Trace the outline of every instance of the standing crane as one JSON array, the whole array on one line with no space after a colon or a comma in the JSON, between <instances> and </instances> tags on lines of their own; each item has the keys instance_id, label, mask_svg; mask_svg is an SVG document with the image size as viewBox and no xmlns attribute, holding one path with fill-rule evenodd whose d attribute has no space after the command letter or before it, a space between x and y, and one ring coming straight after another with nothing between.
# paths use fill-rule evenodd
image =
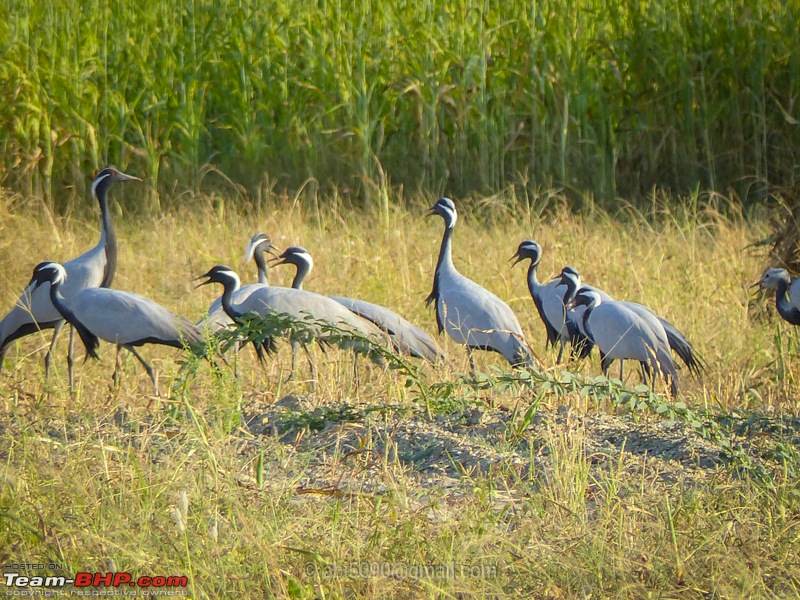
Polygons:
<instances>
[{"instance_id":1,"label":"standing crane","mask_svg":"<svg viewBox=\"0 0 800 600\"><path fill-rule=\"evenodd\" d=\"M196 326L148 298L133 293L107 288L86 288L78 291L68 298L63 295L62 289L70 279L64 266L53 262L42 262L34 270L30 285L37 289L42 289L49 283L49 298L60 315L77 331L87 350L87 356L98 358L99 338L117 345L117 357L113 380L118 381L120 347L126 348L140 361L153 383L155 394L159 395L156 377L153 369L135 348L149 343L181 348L189 346L199 348L203 343L201 332Z\"/></svg>"},{"instance_id":2,"label":"standing crane","mask_svg":"<svg viewBox=\"0 0 800 600\"><path fill-rule=\"evenodd\" d=\"M101 215L101 235L98 244L87 252L63 264L69 280L64 284L62 293L68 298L81 290L88 288L111 286L117 268L117 240L108 206L107 196L110 189L118 183L129 181L143 181L137 177L125 174L113 167L108 167L97 173L90 190L99 203ZM65 322L52 303L46 285L33 290L30 286L25 289L14 308L0 321L0 367L11 342L40 330L51 328L55 330L45 358L45 374L49 374L52 356L58 335ZM70 335L68 355L68 366L70 390L74 387L73 351L74 328Z\"/></svg>"},{"instance_id":3,"label":"standing crane","mask_svg":"<svg viewBox=\"0 0 800 600\"><path fill-rule=\"evenodd\" d=\"M601 295L595 290L583 288L568 303L567 308L586 306L581 319L583 330L598 348L601 356L601 366L603 373L607 375L611 363L616 359L631 359L639 361L646 373L653 376L659 371L670 389L670 393L674 398L678 393L678 375L669 348L665 331L656 320L648 320L627 307L621 302L613 301L603 301Z\"/></svg>"},{"instance_id":4,"label":"standing crane","mask_svg":"<svg viewBox=\"0 0 800 600\"><path fill-rule=\"evenodd\" d=\"M497 296L457 271L452 260L452 236L457 220L457 212L453 200L442 197L428 211L428 216L437 215L443 218L445 226L434 276L433 289L427 299L428 304L434 303L439 334L445 331L455 341L466 346L471 369L475 372L473 349L491 350L500 353L513 366L530 365L533 361L531 352L525 340L519 321L509 306Z\"/></svg>"},{"instance_id":5,"label":"standing crane","mask_svg":"<svg viewBox=\"0 0 800 600\"><path fill-rule=\"evenodd\" d=\"M674 351L692 374L699 377L703 374L705 367L703 360L681 331L666 319L657 315L650 308L638 303L627 301L618 301L622 304L652 324L653 328L664 328L669 348ZM566 267L562 270L561 282L568 287L564 300L566 304L580 289L588 289L596 291L603 302L616 301L613 297L603 291L591 286L583 285L579 273L573 267ZM568 322L578 326L579 331L584 308L579 306L568 311L567 316Z\"/></svg>"},{"instance_id":6,"label":"standing crane","mask_svg":"<svg viewBox=\"0 0 800 600\"><path fill-rule=\"evenodd\" d=\"M238 324L249 314L263 317L269 315L286 315L297 321L310 321L311 328L316 331L318 341L323 343L334 340L334 335L325 331L321 324L330 326L367 338L374 343L383 343L385 339L383 333L371 323L357 316L338 303L324 296L303 290L283 287L261 286L242 301L236 301L237 292L240 288L240 280L237 274L227 266L218 265L195 279L205 279L199 286L215 283L223 285L222 305L227 315ZM263 348L270 354L274 348L274 340L268 339L263 342ZM294 374L296 363L296 351L293 347L292 373L290 377ZM312 376L316 379L316 370L309 354L312 371ZM361 342L350 343L352 347L362 347Z\"/></svg>"},{"instance_id":7,"label":"standing crane","mask_svg":"<svg viewBox=\"0 0 800 600\"><path fill-rule=\"evenodd\" d=\"M537 271L542 255L542 248L538 243L532 240L525 240L519 244L517 251L511 258L514 262L511 267L524 260L530 259L527 275L527 285L537 310L546 330L546 346L555 346L558 342L559 348L556 362L561 363L565 343L570 340L573 350L580 348L578 354L583 359L591 350L591 345L568 318L565 308L564 294L566 290L561 281L561 277L556 277L545 284L538 282Z\"/></svg>"},{"instance_id":8,"label":"standing crane","mask_svg":"<svg viewBox=\"0 0 800 600\"><path fill-rule=\"evenodd\" d=\"M444 358L442 351L430 336L424 331L389 309L379 305L358 299L336 296L329 297L341 304L349 310L372 323L388 334L395 350L409 356L426 359L431 362L435 362ZM275 264L293 264L297 269L293 280L292 287L296 289L302 289L303 281L313 268L313 260L310 253L306 249L299 246L290 246L274 260L280 260Z\"/></svg>"}]
</instances>

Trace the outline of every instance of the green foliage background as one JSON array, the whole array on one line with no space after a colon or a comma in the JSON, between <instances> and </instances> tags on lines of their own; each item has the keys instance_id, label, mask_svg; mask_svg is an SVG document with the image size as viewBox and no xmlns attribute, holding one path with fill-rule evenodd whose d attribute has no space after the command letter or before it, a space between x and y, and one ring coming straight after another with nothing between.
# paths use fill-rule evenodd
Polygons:
<instances>
[{"instance_id":1,"label":"green foliage background","mask_svg":"<svg viewBox=\"0 0 800 600\"><path fill-rule=\"evenodd\" d=\"M186 2L99 0L0 0L0 180L14 191L40 195L60 208L84 192L90 170L111 162L148 179L155 200L166 191L212 187L229 180L254 197L265 189L296 189L308 179L370 204L391 188L435 194L493 193L512 185L525 191L554 186L612 201L621 196L636 202L655 187L680 194L697 188L732 193L746 202L763 198L771 185L793 185L800 142L796 105L800 76L799 7L797 0L679 0L393 1L190 0Z\"/></svg>"}]
</instances>

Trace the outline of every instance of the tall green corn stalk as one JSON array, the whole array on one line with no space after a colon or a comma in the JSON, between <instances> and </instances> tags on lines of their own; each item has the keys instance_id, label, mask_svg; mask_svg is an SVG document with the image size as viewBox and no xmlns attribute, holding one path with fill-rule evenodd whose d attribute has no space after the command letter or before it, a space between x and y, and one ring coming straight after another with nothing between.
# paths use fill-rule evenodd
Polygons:
<instances>
[{"instance_id":1,"label":"tall green corn stalk","mask_svg":"<svg viewBox=\"0 0 800 600\"><path fill-rule=\"evenodd\" d=\"M208 173L219 173L253 192L267 179L294 190L313 177L323 190L334 189L387 216L393 185L436 194L493 193L517 184L527 186L523 196L543 187L561 187L577 196L587 191L611 204L620 195L636 202L656 188L682 193L696 188L738 193L746 200L762 199L771 185L793 185L800 139L797 91L800 77L799 4L764 0L657 1L579 0L452 0L289 3L284 0L191 0L187 2L102 0L47 2L0 0L5 19L0 19L0 177L4 186L41 197L57 208L65 208L71 191L83 194L90 170L112 162L147 178L152 207L159 208L163 190L212 188L222 182Z\"/></svg>"}]
</instances>

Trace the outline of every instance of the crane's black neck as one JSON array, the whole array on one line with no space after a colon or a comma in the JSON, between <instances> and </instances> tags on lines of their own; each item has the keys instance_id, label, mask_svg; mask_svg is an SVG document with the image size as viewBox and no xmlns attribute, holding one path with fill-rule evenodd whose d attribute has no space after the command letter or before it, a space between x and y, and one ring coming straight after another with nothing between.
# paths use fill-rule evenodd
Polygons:
<instances>
[{"instance_id":1,"label":"crane's black neck","mask_svg":"<svg viewBox=\"0 0 800 600\"><path fill-rule=\"evenodd\" d=\"M540 284L537 277L537 270L539 262L538 260L531 260L527 273L527 283L529 291L534 298L538 297L539 293Z\"/></svg>"},{"instance_id":2,"label":"crane's black neck","mask_svg":"<svg viewBox=\"0 0 800 600\"><path fill-rule=\"evenodd\" d=\"M106 262L101 287L111 287L116 271L118 256L117 239L115 230L109 210L107 196L108 186L102 184L106 182L102 182L96 191L96 195L100 206L102 223L101 243L104 247L106 258Z\"/></svg>"},{"instance_id":3,"label":"crane's black neck","mask_svg":"<svg viewBox=\"0 0 800 600\"><path fill-rule=\"evenodd\" d=\"M446 224L440 248L436 270L438 272L444 264L448 264L452 265L452 235L455 227L447 222Z\"/></svg>"},{"instance_id":4,"label":"crane's black neck","mask_svg":"<svg viewBox=\"0 0 800 600\"><path fill-rule=\"evenodd\" d=\"M566 289L562 300L565 306L571 302L575 296L578 290L578 285L577 287L572 279L566 279L562 278L559 285L564 285Z\"/></svg>"},{"instance_id":5,"label":"crane's black neck","mask_svg":"<svg viewBox=\"0 0 800 600\"><path fill-rule=\"evenodd\" d=\"M254 254L254 259L257 265L258 271L258 283L265 285L269 285L268 276L268 271L269 267L264 252L257 248Z\"/></svg>"},{"instance_id":6,"label":"crane's black neck","mask_svg":"<svg viewBox=\"0 0 800 600\"><path fill-rule=\"evenodd\" d=\"M295 264L296 268L296 272L292 282L292 288L297 289L303 289L302 285L305 278L310 271L309 265L305 261L301 261Z\"/></svg>"},{"instance_id":7,"label":"crane's black neck","mask_svg":"<svg viewBox=\"0 0 800 600\"><path fill-rule=\"evenodd\" d=\"M235 308L232 301L234 293L239 289L240 285L235 281L226 279L223 283L223 292L221 300L224 312L233 320L237 322L246 314L240 311Z\"/></svg>"},{"instance_id":8,"label":"crane's black neck","mask_svg":"<svg viewBox=\"0 0 800 600\"><path fill-rule=\"evenodd\" d=\"M96 359L100 356L96 353L99 346L99 339L87 329L84 324L79 321L72 310L68 306L65 298L61 292L61 283L55 284L51 282L49 291L51 302L62 316L74 329L78 331L80 337L86 348L88 355Z\"/></svg>"},{"instance_id":9,"label":"crane's black neck","mask_svg":"<svg viewBox=\"0 0 800 600\"><path fill-rule=\"evenodd\" d=\"M432 291L426 299L426 305L434 304L438 330L440 334L444 331L444 324L443 317L439 312L438 300L440 293L440 277L442 268L446 264L452 266L452 234L455 227L449 223L445 222L445 228L435 271Z\"/></svg>"},{"instance_id":10,"label":"crane's black neck","mask_svg":"<svg viewBox=\"0 0 800 600\"><path fill-rule=\"evenodd\" d=\"M429 304L437 299L439 295L439 278L441 270L445 264L452 265L452 235L454 227L446 222L434 275L434 280L432 292L425 301Z\"/></svg>"},{"instance_id":11,"label":"crane's black neck","mask_svg":"<svg viewBox=\"0 0 800 600\"><path fill-rule=\"evenodd\" d=\"M589 318L594 309L596 308L597 304L595 301L587 305L582 317L582 321L583 329L587 336L590 340L594 341L593 335L589 323Z\"/></svg>"}]
</instances>

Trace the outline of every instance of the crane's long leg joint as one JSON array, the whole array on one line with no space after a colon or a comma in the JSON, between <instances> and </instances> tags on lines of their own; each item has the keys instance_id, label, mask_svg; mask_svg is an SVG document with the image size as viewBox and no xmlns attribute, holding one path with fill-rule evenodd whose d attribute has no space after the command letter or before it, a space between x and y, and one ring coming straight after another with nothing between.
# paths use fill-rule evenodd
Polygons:
<instances>
[{"instance_id":1,"label":"crane's long leg joint","mask_svg":"<svg viewBox=\"0 0 800 600\"><path fill-rule=\"evenodd\" d=\"M64 324L64 321L60 321L55 325L52 339L47 352L45 356L45 378L49 378L50 370L52 363L52 357L54 353L57 340L60 331Z\"/></svg>"},{"instance_id":2,"label":"crane's long leg joint","mask_svg":"<svg viewBox=\"0 0 800 600\"><path fill-rule=\"evenodd\" d=\"M154 388L154 392L156 396L160 397L160 393L158 388L157 379L155 373L153 369L133 346L125 346L139 361L143 365L153 384Z\"/></svg>"}]
</instances>

